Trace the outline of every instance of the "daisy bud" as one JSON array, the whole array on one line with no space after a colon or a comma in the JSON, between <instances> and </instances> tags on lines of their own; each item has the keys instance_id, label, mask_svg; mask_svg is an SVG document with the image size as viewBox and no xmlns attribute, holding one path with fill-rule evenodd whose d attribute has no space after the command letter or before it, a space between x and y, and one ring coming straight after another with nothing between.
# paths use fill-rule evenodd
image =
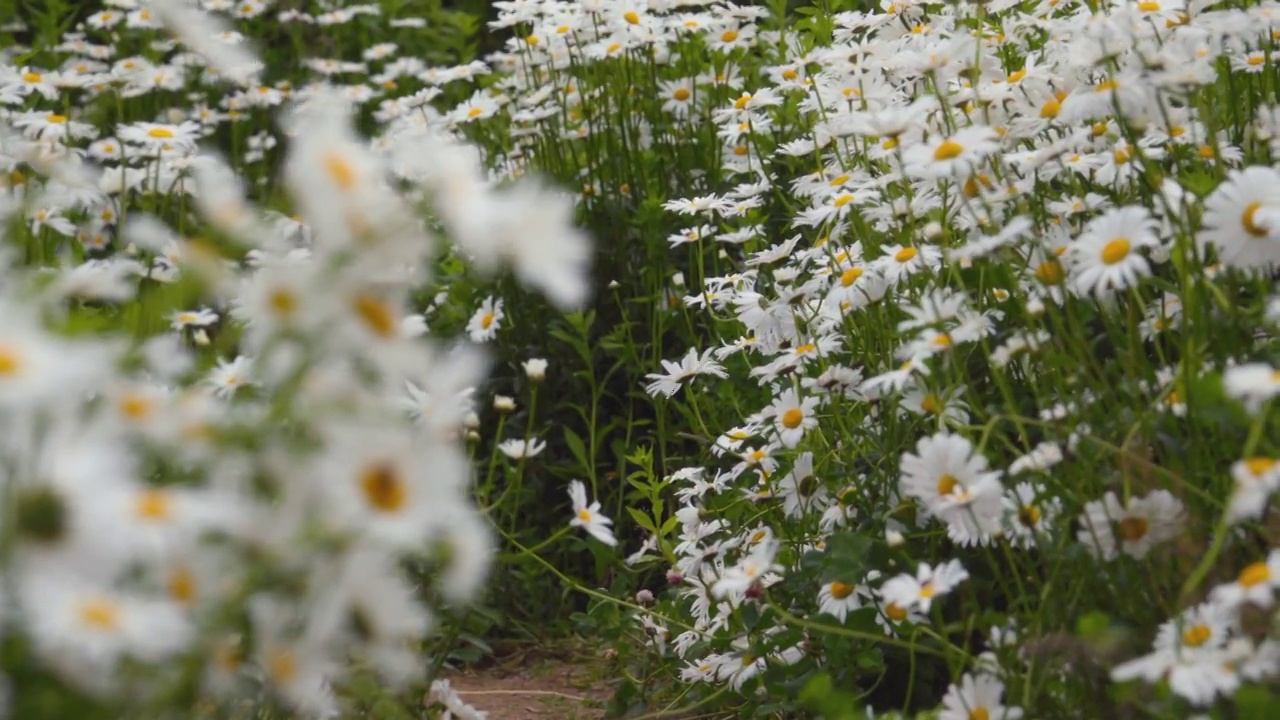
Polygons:
<instances>
[{"instance_id":1,"label":"daisy bud","mask_svg":"<svg viewBox=\"0 0 1280 720\"><path fill-rule=\"evenodd\" d=\"M1026 310L1028 314L1035 316L1043 314L1045 310L1045 306L1042 300L1038 298L1029 298L1026 304Z\"/></svg>"},{"instance_id":2,"label":"daisy bud","mask_svg":"<svg viewBox=\"0 0 1280 720\"><path fill-rule=\"evenodd\" d=\"M729 260L730 256L725 249L721 248L718 253L719 259L724 260Z\"/></svg>"},{"instance_id":3,"label":"daisy bud","mask_svg":"<svg viewBox=\"0 0 1280 720\"><path fill-rule=\"evenodd\" d=\"M620 283L615 280L611 280L607 287L611 290L615 290L620 287Z\"/></svg>"},{"instance_id":4,"label":"daisy bud","mask_svg":"<svg viewBox=\"0 0 1280 720\"><path fill-rule=\"evenodd\" d=\"M886 530L885 537L887 542L890 547L900 547L905 541L905 536L899 531L891 528Z\"/></svg>"},{"instance_id":5,"label":"daisy bud","mask_svg":"<svg viewBox=\"0 0 1280 720\"><path fill-rule=\"evenodd\" d=\"M943 232L943 227L938 221L931 221L924 226L923 231L924 237L928 240L932 241L935 240L941 236Z\"/></svg>"},{"instance_id":6,"label":"daisy bud","mask_svg":"<svg viewBox=\"0 0 1280 720\"><path fill-rule=\"evenodd\" d=\"M480 425L480 420L477 414L473 410L472 412L468 412L463 421L465 427L470 430L478 429Z\"/></svg>"},{"instance_id":7,"label":"daisy bud","mask_svg":"<svg viewBox=\"0 0 1280 720\"><path fill-rule=\"evenodd\" d=\"M685 281L684 276L682 272L676 272L672 277L672 283L677 287L682 287L685 285Z\"/></svg>"},{"instance_id":8,"label":"daisy bud","mask_svg":"<svg viewBox=\"0 0 1280 720\"><path fill-rule=\"evenodd\" d=\"M531 358L522 364L528 379L534 382L540 382L545 379L548 364L547 360L540 358Z\"/></svg>"},{"instance_id":9,"label":"daisy bud","mask_svg":"<svg viewBox=\"0 0 1280 720\"><path fill-rule=\"evenodd\" d=\"M478 442L480 439L480 435L477 431L473 430L467 430L466 437L467 441L472 442Z\"/></svg>"},{"instance_id":10,"label":"daisy bud","mask_svg":"<svg viewBox=\"0 0 1280 720\"><path fill-rule=\"evenodd\" d=\"M642 589L635 595L635 602L640 605L645 606L652 604L655 600L653 593L647 589Z\"/></svg>"},{"instance_id":11,"label":"daisy bud","mask_svg":"<svg viewBox=\"0 0 1280 720\"><path fill-rule=\"evenodd\" d=\"M197 345L204 346L209 346L210 340L204 329L197 329L193 334L193 340Z\"/></svg>"},{"instance_id":12,"label":"daisy bud","mask_svg":"<svg viewBox=\"0 0 1280 720\"><path fill-rule=\"evenodd\" d=\"M497 412L506 413L514 412L517 407L513 398L507 396L495 395L493 402L493 407Z\"/></svg>"}]
</instances>

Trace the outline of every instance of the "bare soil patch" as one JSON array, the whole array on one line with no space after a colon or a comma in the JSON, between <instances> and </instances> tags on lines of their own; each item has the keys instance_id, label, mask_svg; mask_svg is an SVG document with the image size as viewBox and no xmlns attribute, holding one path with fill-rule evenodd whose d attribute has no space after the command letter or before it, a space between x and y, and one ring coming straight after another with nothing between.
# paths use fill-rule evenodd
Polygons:
<instances>
[{"instance_id":1,"label":"bare soil patch","mask_svg":"<svg viewBox=\"0 0 1280 720\"><path fill-rule=\"evenodd\" d=\"M489 720L599 720L604 717L604 707L612 692L601 673L602 660L587 658L537 657L524 654L485 668L472 668L448 674L447 679L462 699L474 707L487 712Z\"/></svg>"}]
</instances>

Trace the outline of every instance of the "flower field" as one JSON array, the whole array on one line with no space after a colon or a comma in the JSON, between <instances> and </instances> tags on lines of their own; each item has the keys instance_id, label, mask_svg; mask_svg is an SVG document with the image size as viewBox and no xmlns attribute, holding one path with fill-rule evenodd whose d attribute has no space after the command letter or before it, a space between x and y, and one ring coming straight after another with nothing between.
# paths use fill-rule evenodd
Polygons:
<instances>
[{"instance_id":1,"label":"flower field","mask_svg":"<svg viewBox=\"0 0 1280 720\"><path fill-rule=\"evenodd\" d=\"M691 0L383 0L362 5L323 0L0 0L0 460L0 718L480 718L445 676L493 657L502 642L578 639L612 695L606 714L627 718L1255 719L1280 717L1280 411L1280 2L1252 0L727 1Z\"/></svg>"}]
</instances>

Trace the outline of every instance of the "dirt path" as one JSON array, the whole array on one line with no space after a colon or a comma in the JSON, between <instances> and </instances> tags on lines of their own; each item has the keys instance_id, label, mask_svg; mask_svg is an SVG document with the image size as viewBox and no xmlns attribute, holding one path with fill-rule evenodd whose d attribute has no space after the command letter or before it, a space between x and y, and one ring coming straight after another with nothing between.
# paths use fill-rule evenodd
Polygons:
<instances>
[{"instance_id":1,"label":"dirt path","mask_svg":"<svg viewBox=\"0 0 1280 720\"><path fill-rule=\"evenodd\" d=\"M540 660L521 667L504 666L453 673L448 676L450 683L462 699L477 709L488 712L488 720L598 720L603 717L603 708L612 691L599 680L597 668L556 660Z\"/></svg>"}]
</instances>

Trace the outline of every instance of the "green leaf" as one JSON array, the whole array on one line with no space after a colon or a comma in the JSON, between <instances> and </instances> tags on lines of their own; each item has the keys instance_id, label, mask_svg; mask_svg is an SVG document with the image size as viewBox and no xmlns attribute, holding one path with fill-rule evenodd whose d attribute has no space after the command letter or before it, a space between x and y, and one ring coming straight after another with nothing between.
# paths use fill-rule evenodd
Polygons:
<instances>
[{"instance_id":1,"label":"green leaf","mask_svg":"<svg viewBox=\"0 0 1280 720\"><path fill-rule=\"evenodd\" d=\"M653 534L657 534L652 520L644 513L633 507L628 506L626 509L637 525Z\"/></svg>"},{"instance_id":2,"label":"green leaf","mask_svg":"<svg viewBox=\"0 0 1280 720\"><path fill-rule=\"evenodd\" d=\"M565 442L574 458L578 463L579 469L585 472L591 467L585 446L581 438L575 431L568 427L564 427L564 434Z\"/></svg>"}]
</instances>

